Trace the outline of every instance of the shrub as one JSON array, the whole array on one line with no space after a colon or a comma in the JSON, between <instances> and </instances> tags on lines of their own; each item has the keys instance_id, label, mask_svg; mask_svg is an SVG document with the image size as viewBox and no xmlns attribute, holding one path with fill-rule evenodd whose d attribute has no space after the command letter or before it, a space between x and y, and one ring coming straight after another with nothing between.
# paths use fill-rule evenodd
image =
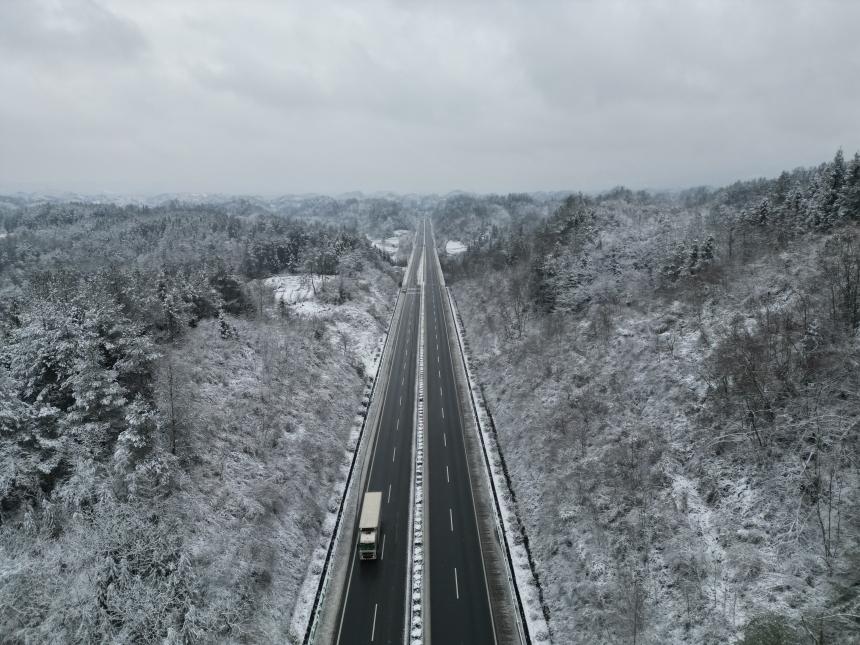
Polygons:
<instances>
[{"instance_id":1,"label":"shrub","mask_svg":"<svg viewBox=\"0 0 860 645\"><path fill-rule=\"evenodd\" d=\"M746 626L743 639L739 640L736 645L799 645L801 640L797 632L791 625L787 618L776 614L768 613L753 618Z\"/></svg>"}]
</instances>

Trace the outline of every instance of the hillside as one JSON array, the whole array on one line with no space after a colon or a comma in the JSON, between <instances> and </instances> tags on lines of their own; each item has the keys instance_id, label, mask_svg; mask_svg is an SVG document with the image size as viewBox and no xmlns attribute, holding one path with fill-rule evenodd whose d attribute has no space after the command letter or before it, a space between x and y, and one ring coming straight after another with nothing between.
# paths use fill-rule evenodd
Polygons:
<instances>
[{"instance_id":1,"label":"hillside","mask_svg":"<svg viewBox=\"0 0 860 645\"><path fill-rule=\"evenodd\" d=\"M470 251L447 263L446 272L465 322L474 364L491 411L540 580L554 643L723 643L854 643L858 637L860 529L858 394L860 302L860 158L845 165L840 154L819 168L720 189L656 196L617 190L600 198L568 197L548 219L524 228L501 228L470 240Z\"/></svg>"},{"instance_id":2,"label":"hillside","mask_svg":"<svg viewBox=\"0 0 860 645\"><path fill-rule=\"evenodd\" d=\"M9 235L0 241L0 624L1 642L281 643L287 640L291 616L314 549L320 545L356 425L397 291L398 275L361 234L273 217L243 218L222 213L217 207L118 208L87 204L42 205L17 210L5 221ZM302 269L311 270L316 289L299 304L276 297L275 283L302 279Z\"/></svg>"}]
</instances>

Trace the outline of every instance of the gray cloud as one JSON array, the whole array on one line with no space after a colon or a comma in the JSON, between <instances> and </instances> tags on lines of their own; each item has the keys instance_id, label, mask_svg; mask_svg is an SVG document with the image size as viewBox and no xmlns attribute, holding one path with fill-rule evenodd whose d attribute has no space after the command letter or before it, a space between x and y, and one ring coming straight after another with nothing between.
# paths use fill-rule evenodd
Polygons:
<instances>
[{"instance_id":1,"label":"gray cloud","mask_svg":"<svg viewBox=\"0 0 860 645\"><path fill-rule=\"evenodd\" d=\"M146 49L146 43L143 33L133 22L122 19L98 3L88 0L75 0L61 3L33 2L0 2L0 50L5 64L18 63L56 72L83 64L91 66L114 65L135 59Z\"/></svg>"},{"instance_id":2,"label":"gray cloud","mask_svg":"<svg viewBox=\"0 0 860 645\"><path fill-rule=\"evenodd\" d=\"M54 4L9 1L0 4L0 187L39 185L61 188L158 191L173 190L265 193L391 189L399 191L601 189L622 183L635 188L716 184L823 161L841 145L850 153L860 146L860 48L853 32L860 20L857 2L609 2L411 3L139 2L119 0Z\"/></svg>"}]
</instances>

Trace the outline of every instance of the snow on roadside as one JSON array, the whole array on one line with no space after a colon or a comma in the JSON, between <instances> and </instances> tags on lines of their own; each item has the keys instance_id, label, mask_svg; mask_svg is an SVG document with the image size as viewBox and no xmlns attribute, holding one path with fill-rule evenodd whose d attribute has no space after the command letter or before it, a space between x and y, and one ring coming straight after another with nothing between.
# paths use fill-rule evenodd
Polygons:
<instances>
[{"instance_id":1,"label":"snow on roadside","mask_svg":"<svg viewBox=\"0 0 860 645\"><path fill-rule=\"evenodd\" d=\"M512 536L522 535L522 530L509 487L503 473L501 456L494 435L489 429L490 423L486 413L486 406L480 389L476 384L471 368L468 354L465 350L463 323L450 290L446 288L455 321L455 327L458 337L468 382L474 400L477 404L477 414L481 439L491 464L490 476L499 495L495 495L503 517L497 519L503 523L503 536L513 563L515 583L521 599L526 619L528 632L533 642L550 642L549 631L544 615L536 581L530 566L528 554L524 543Z\"/></svg>"}]
</instances>

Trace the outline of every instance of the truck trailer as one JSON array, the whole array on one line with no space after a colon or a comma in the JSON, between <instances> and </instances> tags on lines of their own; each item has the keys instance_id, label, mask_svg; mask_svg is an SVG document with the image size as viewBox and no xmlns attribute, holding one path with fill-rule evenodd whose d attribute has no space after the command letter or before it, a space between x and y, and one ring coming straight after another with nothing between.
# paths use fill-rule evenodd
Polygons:
<instances>
[{"instance_id":1,"label":"truck trailer","mask_svg":"<svg viewBox=\"0 0 860 645\"><path fill-rule=\"evenodd\" d=\"M358 547L361 560L365 560L376 559L379 542L379 522L382 492L366 492L365 494L359 522L359 542Z\"/></svg>"}]
</instances>

